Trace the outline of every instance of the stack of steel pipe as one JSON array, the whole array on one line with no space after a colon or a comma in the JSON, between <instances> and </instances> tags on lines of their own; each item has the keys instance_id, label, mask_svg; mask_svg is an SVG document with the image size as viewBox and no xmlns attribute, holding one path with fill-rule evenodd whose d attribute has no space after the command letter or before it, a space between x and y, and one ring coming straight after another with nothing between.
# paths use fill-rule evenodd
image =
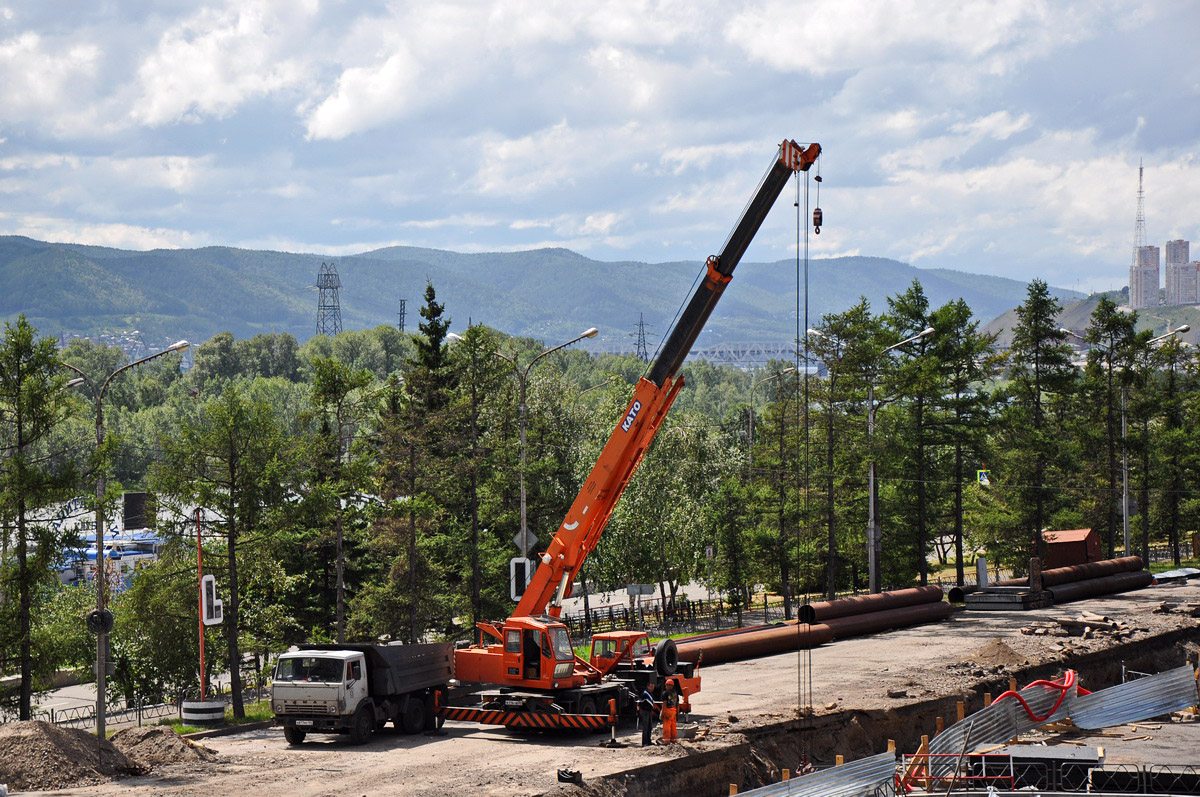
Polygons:
<instances>
[{"instance_id":1,"label":"stack of steel pipe","mask_svg":"<svg viewBox=\"0 0 1200 797\"><path fill-rule=\"evenodd\" d=\"M830 628L835 639L855 636L946 619L953 613L953 607L944 601L941 586L925 586L809 604L800 607L799 617L801 622L822 623Z\"/></svg>"},{"instance_id":2,"label":"stack of steel pipe","mask_svg":"<svg viewBox=\"0 0 1200 797\"><path fill-rule=\"evenodd\" d=\"M1142 559L1136 556L1131 556L1048 570L1043 572L1043 587L1051 593L1056 604L1097 596L1140 589L1151 584L1153 580L1152 574L1144 570Z\"/></svg>"},{"instance_id":3,"label":"stack of steel pipe","mask_svg":"<svg viewBox=\"0 0 1200 797\"><path fill-rule=\"evenodd\" d=\"M700 661L704 664L713 664L751 658L802 649L808 649L833 640L833 633L828 626L820 623L806 624L790 621L780 624L712 633L696 637L676 639L679 661Z\"/></svg>"},{"instance_id":4,"label":"stack of steel pipe","mask_svg":"<svg viewBox=\"0 0 1200 797\"><path fill-rule=\"evenodd\" d=\"M1148 585L1153 581L1153 575L1143 569L1143 561L1137 555L1044 570L1042 574L1042 588L1052 594L1054 603L1062 603L1085 598L1139 589ZM1008 579L991 582L989 586L1008 587L1029 585L1028 578ZM953 602L961 602L965 594L973 589L960 587L950 589L949 599Z\"/></svg>"},{"instance_id":5,"label":"stack of steel pipe","mask_svg":"<svg viewBox=\"0 0 1200 797\"><path fill-rule=\"evenodd\" d=\"M798 619L772 625L730 630L676 640L680 661L697 661L712 664L814 647L837 638L844 638L946 619L954 609L943 601L941 587L927 586L802 605L798 611Z\"/></svg>"}]
</instances>

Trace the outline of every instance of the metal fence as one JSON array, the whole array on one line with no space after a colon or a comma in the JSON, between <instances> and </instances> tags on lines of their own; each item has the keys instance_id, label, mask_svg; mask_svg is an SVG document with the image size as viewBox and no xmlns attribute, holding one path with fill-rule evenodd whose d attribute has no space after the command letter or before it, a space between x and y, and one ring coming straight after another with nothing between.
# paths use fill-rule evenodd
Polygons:
<instances>
[{"instance_id":1,"label":"metal fence","mask_svg":"<svg viewBox=\"0 0 1200 797\"><path fill-rule=\"evenodd\" d=\"M125 706L106 712L105 717L106 725L132 724L141 725L145 722L167 717L175 717L181 715L178 703L152 703ZM90 729L96 727L96 714L94 706L88 705L38 711L33 713L33 719L40 719L60 727Z\"/></svg>"},{"instance_id":2,"label":"metal fence","mask_svg":"<svg viewBox=\"0 0 1200 797\"><path fill-rule=\"evenodd\" d=\"M146 722L169 718L182 719L182 704L185 700L199 700L198 687L182 691L177 699L169 702L135 703L130 705L121 700L111 705L105 716L106 726L129 725L141 725ZM34 711L32 717L59 726L88 730L96 727L96 714L94 704L63 708ZM232 702L232 695L217 683L206 695L207 700L221 700L229 706ZM267 685L258 685L243 692L243 702L250 703L261 700Z\"/></svg>"},{"instance_id":3,"label":"metal fence","mask_svg":"<svg viewBox=\"0 0 1200 797\"><path fill-rule=\"evenodd\" d=\"M622 630L644 630L654 636L667 636L682 632L699 633L738 627L738 607L722 596L709 600L677 599L664 607L662 599L643 600L640 605L606 605L592 608L587 612L564 613L562 619L567 626L574 644L585 644L593 633ZM782 596L756 595L751 602L741 607L741 626L767 624L784 620L786 612ZM793 616L801 601L797 600L793 604Z\"/></svg>"}]
</instances>

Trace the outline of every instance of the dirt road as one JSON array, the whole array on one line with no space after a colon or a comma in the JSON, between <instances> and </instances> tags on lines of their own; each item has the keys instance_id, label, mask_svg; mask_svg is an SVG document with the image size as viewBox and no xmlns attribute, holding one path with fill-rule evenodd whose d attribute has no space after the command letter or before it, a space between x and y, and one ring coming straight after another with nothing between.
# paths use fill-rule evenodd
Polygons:
<instances>
[{"instance_id":1,"label":"dirt road","mask_svg":"<svg viewBox=\"0 0 1200 797\"><path fill-rule=\"evenodd\" d=\"M149 775L98 786L53 792L74 795L205 795L249 793L253 797L272 795L440 794L535 795L557 787L557 769L579 770L588 780L730 743L739 729L771 724L796 715L802 681L811 674L813 705L819 713L895 706L902 702L961 692L985 675L995 678L1000 665L1056 661L1055 638L1022 635L1019 631L1035 621L1075 614L1084 609L1118 618L1139 629L1132 640L1178 628L1194 628L1200 640L1200 621L1180 613L1157 614L1152 611L1163 600L1200 602L1200 585L1152 587L1139 591L1030 612L960 612L947 622L835 642L811 652L811 673L802 672L800 654L785 654L703 669L703 692L694 702L699 725L731 733L681 747L637 747L633 727L622 727L617 736L631 745L618 750L599 747L605 736L556 737L515 733L447 722L445 737L381 735L363 747L350 746L344 737L313 737L300 748L290 748L275 728L210 739L203 742L220 754L216 762L168 765ZM992 661L998 637L1018 661ZM1079 644L1096 651L1114 643L1105 638ZM983 649L983 662L961 664Z\"/></svg>"}]
</instances>

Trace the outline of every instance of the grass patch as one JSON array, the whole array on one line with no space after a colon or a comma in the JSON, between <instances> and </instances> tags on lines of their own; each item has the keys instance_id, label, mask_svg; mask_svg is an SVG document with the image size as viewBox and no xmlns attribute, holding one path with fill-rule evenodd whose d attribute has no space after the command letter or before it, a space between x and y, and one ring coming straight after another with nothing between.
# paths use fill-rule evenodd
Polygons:
<instances>
[{"instance_id":1,"label":"grass patch","mask_svg":"<svg viewBox=\"0 0 1200 797\"><path fill-rule=\"evenodd\" d=\"M1200 560L1194 558L1190 559L1181 557L1181 563L1178 567L1170 561L1150 563L1147 569L1153 573L1159 573L1187 567L1196 568L1200 568Z\"/></svg>"}]
</instances>

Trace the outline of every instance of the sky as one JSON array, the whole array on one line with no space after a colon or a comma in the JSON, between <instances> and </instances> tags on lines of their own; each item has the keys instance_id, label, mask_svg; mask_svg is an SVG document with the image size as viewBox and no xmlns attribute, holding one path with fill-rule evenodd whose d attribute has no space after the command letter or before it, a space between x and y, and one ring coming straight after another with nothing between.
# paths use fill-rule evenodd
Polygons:
<instances>
[{"instance_id":1,"label":"sky","mask_svg":"<svg viewBox=\"0 0 1200 797\"><path fill-rule=\"evenodd\" d=\"M784 138L820 143L822 234L807 236L810 257L865 255L1093 291L1125 286L1133 245L1139 162L1144 163L1147 243L1187 238L1200 260L1200 2L1013 0L807 2L803 0L384 2L337 0L0 0L0 233L141 250L218 245L342 256L396 244L469 252L564 247L601 261L700 261L718 250ZM745 257L757 261L794 258L797 250L796 187L789 186ZM816 184L808 180L809 206L817 204Z\"/></svg>"}]
</instances>

